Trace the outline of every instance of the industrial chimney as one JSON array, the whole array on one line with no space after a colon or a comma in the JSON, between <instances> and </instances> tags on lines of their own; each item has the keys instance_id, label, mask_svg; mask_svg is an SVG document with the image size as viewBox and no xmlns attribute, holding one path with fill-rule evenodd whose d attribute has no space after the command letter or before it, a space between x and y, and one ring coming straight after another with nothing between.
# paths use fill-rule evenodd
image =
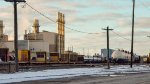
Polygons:
<instances>
[{"instance_id":1,"label":"industrial chimney","mask_svg":"<svg viewBox=\"0 0 150 84\"><path fill-rule=\"evenodd\" d=\"M40 28L39 24L39 20L37 19L35 19L32 27L34 28L34 33L39 33L39 26Z\"/></svg>"},{"instance_id":2,"label":"industrial chimney","mask_svg":"<svg viewBox=\"0 0 150 84\"><path fill-rule=\"evenodd\" d=\"M25 36L27 34L27 30L25 30Z\"/></svg>"},{"instance_id":3,"label":"industrial chimney","mask_svg":"<svg viewBox=\"0 0 150 84\"><path fill-rule=\"evenodd\" d=\"M3 33L3 29L4 27L3 22L4 21L0 20L0 35L4 34Z\"/></svg>"}]
</instances>

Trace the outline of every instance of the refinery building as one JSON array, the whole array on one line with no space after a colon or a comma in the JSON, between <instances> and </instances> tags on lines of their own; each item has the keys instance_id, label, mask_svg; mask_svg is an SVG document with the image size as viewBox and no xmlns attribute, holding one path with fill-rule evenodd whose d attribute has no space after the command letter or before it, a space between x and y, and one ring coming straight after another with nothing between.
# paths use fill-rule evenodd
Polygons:
<instances>
[{"instance_id":1,"label":"refinery building","mask_svg":"<svg viewBox=\"0 0 150 84\"><path fill-rule=\"evenodd\" d=\"M32 31L29 31L25 30L24 35L23 34L24 39L18 41L18 59L19 63L55 63L62 63L60 62L67 63L71 62L74 63L79 61L83 62L83 55L78 55L78 53L71 51L65 51L65 25L64 14L63 14L59 12L58 11L57 27L58 31L57 33L55 32L44 31L40 32L40 23L38 19L35 19L32 26ZM8 41L8 35L4 35L3 32L3 27L4 29L3 22L4 21L0 21L0 37L1 41L0 42L0 48L7 48L9 51L8 55L7 55L3 56L5 60L9 55L9 57L13 56L15 57L14 45L14 41ZM0 58L2 58L1 56Z\"/></svg>"},{"instance_id":2,"label":"refinery building","mask_svg":"<svg viewBox=\"0 0 150 84\"><path fill-rule=\"evenodd\" d=\"M18 49L21 50L26 50L35 51L39 51L54 52L58 52L57 43L58 34L57 33L45 31L39 32L39 26L40 28L39 23L40 22L36 19L35 18L33 25L33 32L32 32L25 30L24 39L25 40L19 40L18 43ZM9 48L9 50L10 52L14 50L14 42L12 41L6 41L5 43L5 47Z\"/></svg>"},{"instance_id":3,"label":"refinery building","mask_svg":"<svg viewBox=\"0 0 150 84\"><path fill-rule=\"evenodd\" d=\"M65 26L64 14L63 14L59 12L58 13L58 17L57 21L58 27L58 31L57 33L53 32L45 31L40 32L39 29L40 31L40 24L38 19L35 19L32 26L33 27L33 31L29 31L25 30L24 37L24 39L23 40L19 40L18 43L18 48L19 52L18 50L19 57L21 57L25 55L29 55L27 54L32 53L30 54L35 53L37 54L36 52L44 53L43 57L44 55L46 58L46 54L48 57L50 53L55 53L54 55L58 57L53 57L57 59L57 61L58 61L61 55L64 54L65 46L65 38L64 33L65 35L64 24ZM7 48L9 49L9 53L14 54L15 50L14 52L14 41L8 41L8 35L4 35L3 32L4 24L3 26L3 21L0 21L0 48ZM28 57L30 56L26 56L22 58L25 58L29 59ZM23 60L25 59L21 59Z\"/></svg>"}]
</instances>

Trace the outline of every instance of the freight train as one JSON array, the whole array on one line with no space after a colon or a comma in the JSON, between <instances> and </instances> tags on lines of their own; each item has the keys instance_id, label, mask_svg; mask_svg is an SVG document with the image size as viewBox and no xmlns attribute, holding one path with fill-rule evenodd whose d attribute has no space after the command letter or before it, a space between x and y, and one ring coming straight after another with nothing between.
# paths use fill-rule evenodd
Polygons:
<instances>
[{"instance_id":1,"label":"freight train","mask_svg":"<svg viewBox=\"0 0 150 84\"><path fill-rule=\"evenodd\" d=\"M129 51L123 50L118 50L120 49L113 51L111 55L111 58L109 58L110 63L115 63L113 64L119 63L117 64L129 63L131 60L130 61L131 57L131 53ZM97 57L91 56L85 56L84 59L84 63L107 63L107 57L97 56L99 57L95 56ZM133 62L136 63L140 63L141 60L143 60L143 56L141 59L141 56L139 56L135 54L134 54L133 58ZM145 58L146 60L146 57ZM148 57L147 58L148 60ZM145 63L145 60L144 61Z\"/></svg>"},{"instance_id":2,"label":"freight train","mask_svg":"<svg viewBox=\"0 0 150 84\"><path fill-rule=\"evenodd\" d=\"M59 53L55 52L48 53L48 52L43 51L31 52L28 50L19 50L18 53L18 60L20 64L47 64L51 63L51 64L66 63L83 63L84 58L83 57L82 55L75 54L72 52L68 53L70 54L66 53L62 54L60 58Z\"/></svg>"},{"instance_id":3,"label":"freight train","mask_svg":"<svg viewBox=\"0 0 150 84\"><path fill-rule=\"evenodd\" d=\"M98 56L85 56L84 59L84 63L101 63L102 61L102 59Z\"/></svg>"},{"instance_id":4,"label":"freight train","mask_svg":"<svg viewBox=\"0 0 150 84\"><path fill-rule=\"evenodd\" d=\"M47 53L49 52L42 51L32 52L28 50L19 50L18 53L18 60L19 64L64 64L73 63L71 64L80 63L105 63L108 61L103 61L101 57L90 57L90 58L83 55L79 55L76 53L69 51L68 52L61 55L61 56L60 58L59 53L55 52ZM129 63L130 61L131 53L127 51L123 50L117 50L112 53L112 58L110 58L110 62L113 63ZM13 61L15 60L15 56L14 52L10 53L8 53L9 49L7 48L0 48L0 63L1 61L4 62ZM134 54L133 58L133 62L137 63L141 63L140 62L142 59L144 63L145 62L149 63L150 61L150 56L144 57L144 58L140 56ZM146 58L146 62L145 60Z\"/></svg>"},{"instance_id":5,"label":"freight train","mask_svg":"<svg viewBox=\"0 0 150 84\"><path fill-rule=\"evenodd\" d=\"M112 62L115 63L129 63L131 60L131 53L129 51L121 50L117 50L113 52L112 55ZM141 59L140 56L139 56L135 54L133 56L133 60L132 61L136 63L139 63Z\"/></svg>"},{"instance_id":6,"label":"freight train","mask_svg":"<svg viewBox=\"0 0 150 84\"><path fill-rule=\"evenodd\" d=\"M9 49L7 48L0 48L0 62L4 62L13 61L15 60L15 56L13 55L9 55L11 54L7 52L9 52Z\"/></svg>"},{"instance_id":7,"label":"freight train","mask_svg":"<svg viewBox=\"0 0 150 84\"><path fill-rule=\"evenodd\" d=\"M84 61L84 55L78 55L78 54L71 51L68 52L70 53L65 53L61 55L61 56L60 58L59 53L55 52L47 53L49 52L42 51L32 52L28 50L19 50L18 53L18 62L20 65L29 64L55 64L62 63L60 64L71 63L83 63ZM14 52L9 53L8 54L9 50L8 48L0 48L0 62L16 61L15 60L15 56Z\"/></svg>"}]
</instances>

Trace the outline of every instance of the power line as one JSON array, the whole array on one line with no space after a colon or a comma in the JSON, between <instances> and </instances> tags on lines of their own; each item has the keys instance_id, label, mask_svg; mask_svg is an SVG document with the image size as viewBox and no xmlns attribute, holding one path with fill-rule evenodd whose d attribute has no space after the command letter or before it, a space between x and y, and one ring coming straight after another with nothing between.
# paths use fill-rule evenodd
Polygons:
<instances>
[{"instance_id":1,"label":"power line","mask_svg":"<svg viewBox=\"0 0 150 84\"><path fill-rule=\"evenodd\" d=\"M71 30L74 31L82 33L91 34L101 34L99 33L93 33L81 31L75 29L69 28L71 27L66 27L66 28Z\"/></svg>"},{"instance_id":2,"label":"power line","mask_svg":"<svg viewBox=\"0 0 150 84\"><path fill-rule=\"evenodd\" d=\"M112 30L113 33L117 35L117 36L129 41L132 41L129 39L124 37L117 33L113 31ZM137 42L141 42L139 43L143 42L143 41L133 41L137 43ZM145 42L149 42L149 39L148 41L144 41Z\"/></svg>"},{"instance_id":3,"label":"power line","mask_svg":"<svg viewBox=\"0 0 150 84\"><path fill-rule=\"evenodd\" d=\"M131 39L126 38L117 33L113 31L112 30L113 33L122 38L126 40L131 41Z\"/></svg>"},{"instance_id":4,"label":"power line","mask_svg":"<svg viewBox=\"0 0 150 84\"><path fill-rule=\"evenodd\" d=\"M28 6L35 11L44 17L53 22L55 23L57 22L53 20L48 17L44 14L34 8L26 2L27 7Z\"/></svg>"},{"instance_id":5,"label":"power line","mask_svg":"<svg viewBox=\"0 0 150 84\"><path fill-rule=\"evenodd\" d=\"M50 18L45 15L39 11L34 8L26 2L27 7L28 6L35 11L44 17L51 21L55 23L57 23L57 22ZM65 28L66 28L73 31L82 33L91 34L101 34L99 33L94 33L86 32L74 29L71 28L66 26ZM113 31L112 30L113 33L122 38L127 40L132 41L130 39L123 37L117 33Z\"/></svg>"},{"instance_id":6,"label":"power line","mask_svg":"<svg viewBox=\"0 0 150 84\"><path fill-rule=\"evenodd\" d=\"M47 19L55 23L57 23L57 22L47 16L34 8L26 2L27 7L28 6L35 11ZM99 33L94 33L86 32L74 29L71 28L66 26L65 28L66 28L70 30L82 33L91 34L101 34Z\"/></svg>"},{"instance_id":7,"label":"power line","mask_svg":"<svg viewBox=\"0 0 150 84\"><path fill-rule=\"evenodd\" d=\"M145 3L141 2L141 5L149 10L150 10L150 9Z\"/></svg>"}]
</instances>

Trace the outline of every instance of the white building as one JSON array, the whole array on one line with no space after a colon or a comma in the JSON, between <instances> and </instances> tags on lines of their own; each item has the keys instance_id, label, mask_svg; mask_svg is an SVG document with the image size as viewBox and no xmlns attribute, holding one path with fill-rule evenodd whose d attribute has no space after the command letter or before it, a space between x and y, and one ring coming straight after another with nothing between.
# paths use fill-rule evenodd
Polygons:
<instances>
[{"instance_id":1,"label":"white building","mask_svg":"<svg viewBox=\"0 0 150 84\"><path fill-rule=\"evenodd\" d=\"M58 41L57 42L58 38L58 34L53 32L43 31L44 32L40 32L36 34L34 33L29 33L24 35L24 39L27 40L33 41L36 42L42 41L47 43L50 44L45 46L49 46L49 52L58 52L58 45L57 47ZM39 45L35 43L34 45L40 46Z\"/></svg>"},{"instance_id":2,"label":"white building","mask_svg":"<svg viewBox=\"0 0 150 84\"><path fill-rule=\"evenodd\" d=\"M18 50L30 50L31 52L38 51L44 51L49 52L50 51L49 48L49 43L42 40L22 40L18 41ZM4 47L9 48L9 52L15 51L14 50L14 42L12 41L8 41L3 44L6 46Z\"/></svg>"},{"instance_id":3,"label":"white building","mask_svg":"<svg viewBox=\"0 0 150 84\"><path fill-rule=\"evenodd\" d=\"M39 20L35 19L34 23L33 24L33 32L29 32L31 31L27 32L27 30L25 30L24 40L32 40L33 42L33 40L38 42L38 40L41 40L48 43L50 44L46 46L49 46L49 52L58 52L58 47L59 49L58 44L58 33L53 32L45 31L40 32L39 29L40 25L39 24ZM34 44L37 45L38 47L38 44Z\"/></svg>"}]
</instances>

